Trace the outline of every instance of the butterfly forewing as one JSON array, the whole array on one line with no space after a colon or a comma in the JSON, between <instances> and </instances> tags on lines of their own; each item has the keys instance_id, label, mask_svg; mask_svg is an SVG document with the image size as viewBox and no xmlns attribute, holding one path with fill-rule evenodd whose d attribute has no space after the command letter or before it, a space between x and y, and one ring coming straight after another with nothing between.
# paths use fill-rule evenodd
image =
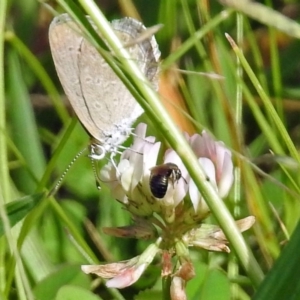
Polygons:
<instances>
[{"instance_id":1,"label":"butterfly forewing","mask_svg":"<svg viewBox=\"0 0 300 300\"><path fill-rule=\"evenodd\" d=\"M49 33L50 46L55 66L60 80L66 94L79 119L89 133L101 144L109 144L113 146L117 146L125 141L129 132L133 122L143 113L143 109L139 105L123 83L117 76L96 49L83 35L79 27L66 13L54 18L50 26ZM138 43L134 43L135 39L146 30L142 23L130 18L112 21L112 27L124 45L130 43L128 50L132 58L138 65L140 69L152 83L154 88L157 88L157 71L160 52L153 36L142 40ZM88 19L94 27L95 27L90 19Z\"/></svg>"}]
</instances>

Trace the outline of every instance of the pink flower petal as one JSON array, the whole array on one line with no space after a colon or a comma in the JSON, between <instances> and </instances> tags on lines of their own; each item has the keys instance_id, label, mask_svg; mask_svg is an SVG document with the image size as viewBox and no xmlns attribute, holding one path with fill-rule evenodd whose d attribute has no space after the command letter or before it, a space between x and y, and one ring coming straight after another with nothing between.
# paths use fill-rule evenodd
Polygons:
<instances>
[{"instance_id":1,"label":"pink flower petal","mask_svg":"<svg viewBox=\"0 0 300 300\"><path fill-rule=\"evenodd\" d=\"M226 153L224 157L224 160L222 172L222 176L218 182L219 192L220 197L226 197L228 194L232 186L234 180L233 165L231 159L231 155L228 153Z\"/></svg>"},{"instance_id":2,"label":"pink flower petal","mask_svg":"<svg viewBox=\"0 0 300 300\"><path fill-rule=\"evenodd\" d=\"M204 157L200 157L198 160L200 164L203 169L203 170L207 176L210 182L215 188L217 191L216 178L216 172L215 167L213 163L210 159Z\"/></svg>"},{"instance_id":3,"label":"pink flower petal","mask_svg":"<svg viewBox=\"0 0 300 300\"><path fill-rule=\"evenodd\" d=\"M137 268L134 266L128 269L125 269L122 273L111 279L106 282L106 286L109 288L116 288L121 289L129 286L136 282L138 280L145 270L147 266L146 264L142 264L137 267Z\"/></svg>"},{"instance_id":4,"label":"pink flower petal","mask_svg":"<svg viewBox=\"0 0 300 300\"><path fill-rule=\"evenodd\" d=\"M199 203L200 202L202 197L198 190L197 186L195 185L194 181L191 180L189 183L189 195L195 211L199 210L198 209Z\"/></svg>"}]
</instances>

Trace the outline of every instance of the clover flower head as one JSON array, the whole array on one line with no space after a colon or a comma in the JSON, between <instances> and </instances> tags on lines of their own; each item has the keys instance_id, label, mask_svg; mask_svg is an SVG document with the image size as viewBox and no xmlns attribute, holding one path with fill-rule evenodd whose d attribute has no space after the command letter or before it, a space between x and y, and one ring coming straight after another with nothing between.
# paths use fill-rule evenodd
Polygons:
<instances>
[{"instance_id":1,"label":"clover flower head","mask_svg":"<svg viewBox=\"0 0 300 300\"><path fill-rule=\"evenodd\" d=\"M120 237L151 239L155 238L156 242L152 244L139 256L128 261L100 266L83 266L83 270L88 273L94 273L109 279L107 286L121 288L134 283L141 275L157 253L161 253L162 259L162 276L172 276L170 292L173 300L178 299L184 299L186 282L195 276L193 266L189 256L188 247L199 247L211 251L220 251L229 252L228 243L223 231L217 226L202 223L209 213L209 208L183 163L177 153L172 149L167 149L164 153L160 153L161 143L156 141L154 137L146 135L147 126L141 122L136 128L132 146L121 154L119 162L116 168L110 161L101 171L99 177L102 182L109 186L113 195L132 216L133 225L114 228L104 228L105 233ZM222 142L214 141L205 130L201 135L195 134L191 136L185 134L186 139L198 159L200 165L204 171L208 180L221 198L227 197L234 179L231 153ZM236 222L241 231L247 230L254 224L254 217L249 217ZM176 254L180 262L174 267L170 258ZM181 298L176 297L180 294Z\"/></svg>"},{"instance_id":2,"label":"clover flower head","mask_svg":"<svg viewBox=\"0 0 300 300\"><path fill-rule=\"evenodd\" d=\"M101 171L100 176L101 180L109 185L112 191L113 196L123 203L125 208L135 215L150 216L155 212L159 214L166 222L174 222L176 208L183 204L185 198L189 199L192 205L192 218L197 219L202 219L208 214L209 210L202 196L177 153L173 149L169 149L165 152L162 162L158 164L159 151L161 146L161 142L155 142L155 137L146 137L146 124L139 124L136 129L133 145L128 149L122 153L119 164L116 169L110 161ZM190 137L186 133L186 138L197 157L209 180L221 197L227 197L234 179L231 153L222 142L215 142L207 132L203 131L202 135L196 134ZM158 197L150 190L154 185L158 190L165 188L166 190L162 197ZM170 173L175 172L175 168L181 173L176 179L171 177ZM154 177L153 172L157 172Z\"/></svg>"}]
</instances>

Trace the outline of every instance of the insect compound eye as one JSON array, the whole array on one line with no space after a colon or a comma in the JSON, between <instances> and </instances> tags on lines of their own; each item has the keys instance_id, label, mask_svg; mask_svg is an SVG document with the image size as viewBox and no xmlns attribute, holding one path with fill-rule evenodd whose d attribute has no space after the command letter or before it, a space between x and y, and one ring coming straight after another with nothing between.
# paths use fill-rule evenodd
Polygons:
<instances>
[{"instance_id":1,"label":"insect compound eye","mask_svg":"<svg viewBox=\"0 0 300 300\"><path fill-rule=\"evenodd\" d=\"M176 170L174 170L175 175L174 178L175 176L175 181L178 181L182 176L181 170L179 168Z\"/></svg>"}]
</instances>

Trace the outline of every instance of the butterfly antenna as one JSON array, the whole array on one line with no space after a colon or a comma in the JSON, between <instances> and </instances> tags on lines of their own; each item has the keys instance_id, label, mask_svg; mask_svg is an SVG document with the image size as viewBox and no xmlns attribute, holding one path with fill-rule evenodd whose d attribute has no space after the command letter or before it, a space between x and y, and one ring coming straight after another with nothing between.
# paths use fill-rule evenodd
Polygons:
<instances>
[{"instance_id":1,"label":"butterfly antenna","mask_svg":"<svg viewBox=\"0 0 300 300\"><path fill-rule=\"evenodd\" d=\"M95 164L95 160L93 158L89 158L91 159L92 170L95 178L96 184L97 189L100 190L101 190L101 186L100 183L101 181L98 175L98 169L96 165Z\"/></svg>"},{"instance_id":2,"label":"butterfly antenna","mask_svg":"<svg viewBox=\"0 0 300 300\"><path fill-rule=\"evenodd\" d=\"M86 148L82 150L74 157L65 170L55 185L49 193L48 196L53 196L58 190L62 183L68 172L71 168L73 165L77 160L87 149L88 148Z\"/></svg>"}]
</instances>

